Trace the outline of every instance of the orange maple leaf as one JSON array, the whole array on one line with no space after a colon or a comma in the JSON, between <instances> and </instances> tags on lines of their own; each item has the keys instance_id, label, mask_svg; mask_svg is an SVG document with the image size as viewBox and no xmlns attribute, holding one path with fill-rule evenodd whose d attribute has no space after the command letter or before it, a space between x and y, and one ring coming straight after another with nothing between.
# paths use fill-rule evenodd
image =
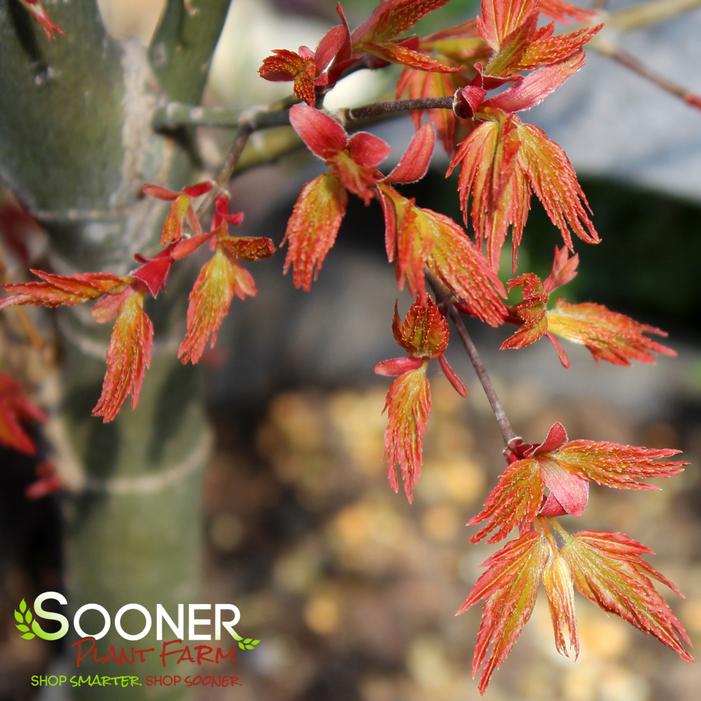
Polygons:
<instances>
[{"instance_id":1,"label":"orange maple leaf","mask_svg":"<svg viewBox=\"0 0 701 701\"><path fill-rule=\"evenodd\" d=\"M684 628L660 594L655 589L652 580L656 580L681 595L676 586L640 557L654 552L649 548L621 533L581 531L571 536L564 534L565 543L560 552L570 568L575 586L580 593L605 611L616 614L637 628L655 637L678 654L685 661L692 662L694 658L684 646L691 646L691 642Z\"/></svg>"},{"instance_id":2,"label":"orange maple leaf","mask_svg":"<svg viewBox=\"0 0 701 701\"><path fill-rule=\"evenodd\" d=\"M426 375L429 360L437 359L446 377L461 396L466 396L467 390L445 357L449 339L449 330L447 321L430 296L416 298L404 320L400 319L396 305L392 327L394 336L399 345L407 352L408 356L381 361L374 367L377 374L396 377L387 393L384 411L388 413L388 424L385 434L385 451L388 467L388 479L394 491L398 491L397 467L401 473L405 492L409 502L413 501L413 490L420 475L423 451L423 439L431 406L430 385Z\"/></svg>"},{"instance_id":3,"label":"orange maple leaf","mask_svg":"<svg viewBox=\"0 0 701 701\"><path fill-rule=\"evenodd\" d=\"M129 283L129 279L106 273L83 273L70 276L59 275L31 268L31 272L41 280L35 281L4 284L0 289L10 294L0 301L0 309L16 305L33 305L53 308L61 306L72 306L97 299L107 294L115 294L122 291Z\"/></svg>"},{"instance_id":4,"label":"orange maple leaf","mask_svg":"<svg viewBox=\"0 0 701 701\"><path fill-rule=\"evenodd\" d=\"M556 336L585 346L597 361L602 360L620 365L629 365L632 359L648 363L655 363L655 353L671 356L677 355L674 350L650 338L646 334L667 336L666 332L653 326L640 323L627 316L610 310L602 305L591 303L571 303L561 298L557 300L555 308L548 310L547 305L550 294L557 288L570 282L577 275L578 255L569 256L566 247L556 248L551 272L543 282L534 274L528 273L511 280L508 285L509 289L523 287L523 300L510 307L508 321L521 327L501 344L501 349L514 349L525 348L545 336L552 342L564 367L569 367L569 360Z\"/></svg>"},{"instance_id":5,"label":"orange maple leaf","mask_svg":"<svg viewBox=\"0 0 701 701\"><path fill-rule=\"evenodd\" d=\"M520 458L506 468L485 501L483 509L469 521L469 525L486 524L470 539L476 543L491 533L489 542L495 542L505 537L513 528L525 526L534 521L537 515L555 516L567 513L580 516L586 506L588 498L588 482L593 481L601 485L621 489L657 489L644 480L654 478L669 478L681 472L686 462L667 459L678 454L678 450L649 448L585 440L569 441L563 425L557 422L551 428L544 442L538 445L521 446Z\"/></svg>"},{"instance_id":6,"label":"orange maple leaf","mask_svg":"<svg viewBox=\"0 0 701 701\"><path fill-rule=\"evenodd\" d=\"M501 326L506 315L506 308L501 298L505 293L502 284L484 257L459 225L448 217L432 210L416 206L412 200L407 199L386 183L382 183L379 188L384 213L388 259L395 262L399 287L406 282L412 294L425 295L425 276L424 269L428 269L455 298L465 311L493 326Z\"/></svg>"},{"instance_id":7,"label":"orange maple leaf","mask_svg":"<svg viewBox=\"0 0 701 701\"><path fill-rule=\"evenodd\" d=\"M522 71L544 66L551 66L566 60L582 49L604 25L585 28L561 35L554 35L554 24L538 27L539 13L545 10L560 20L567 16L573 17L578 14L575 7L572 11L560 4L546 4L545 8L538 0L482 0L482 14L477 19L477 30L494 52L484 68L484 75L509 77Z\"/></svg>"},{"instance_id":8,"label":"orange maple leaf","mask_svg":"<svg viewBox=\"0 0 701 701\"><path fill-rule=\"evenodd\" d=\"M346 211L348 197L346 190L339 179L330 172L319 176L304 186L298 197L287 225L283 244L287 244L288 248L284 266L285 274L292 268L294 286L309 291L312 283L316 279L328 253L333 246Z\"/></svg>"},{"instance_id":9,"label":"orange maple leaf","mask_svg":"<svg viewBox=\"0 0 701 701\"><path fill-rule=\"evenodd\" d=\"M551 553L550 545L540 532L526 531L481 564L486 570L479 578L457 613L462 614L480 601L484 601L480 625L472 662L472 674L473 678L482 670L478 686L480 692L484 693L494 672L506 658L532 613L535 603L542 574Z\"/></svg>"},{"instance_id":10,"label":"orange maple leaf","mask_svg":"<svg viewBox=\"0 0 701 701\"><path fill-rule=\"evenodd\" d=\"M237 237L229 235L228 226L231 221L238 223L242 221L242 213L226 215L222 207L229 203L227 198L218 202L218 215L215 220L217 227L213 231L214 254L202 267L190 292L186 323L186 334L178 349L178 356L183 364L199 362L209 341L210 348L214 347L222 321L228 313L234 297L241 299L258 294L253 275L239 264L240 260L256 261L272 256L275 250L273 240L265 237Z\"/></svg>"},{"instance_id":11,"label":"orange maple leaf","mask_svg":"<svg viewBox=\"0 0 701 701\"><path fill-rule=\"evenodd\" d=\"M104 378L101 396L92 411L93 416L101 416L105 424L115 419L125 400L130 394L132 409L136 408L145 371L149 367L153 340L153 324L144 310L144 294L128 287L122 294L98 302L94 310L94 315L99 322L104 322L116 317L106 355L107 370Z\"/></svg>"},{"instance_id":12,"label":"orange maple leaf","mask_svg":"<svg viewBox=\"0 0 701 701\"><path fill-rule=\"evenodd\" d=\"M195 236L202 235L202 228L196 213L192 205L193 200L198 198L212 190L214 183L210 181L203 181L176 191L154 184L144 184L141 191L146 195L154 198L172 202L169 212L163 224L160 244L164 247L172 243L180 241L183 236L183 226L186 221Z\"/></svg>"},{"instance_id":13,"label":"orange maple leaf","mask_svg":"<svg viewBox=\"0 0 701 701\"><path fill-rule=\"evenodd\" d=\"M596 360L603 360L613 364L625 366L630 365L631 359L646 363L655 363L655 353L673 357L677 355L676 351L650 338L646 334L666 337L668 333L656 327L638 322L630 317L610 310L605 306L594 303L573 304L559 297L554 308L547 311L547 325L550 332L574 343L584 345Z\"/></svg>"},{"instance_id":14,"label":"orange maple leaf","mask_svg":"<svg viewBox=\"0 0 701 701\"><path fill-rule=\"evenodd\" d=\"M384 442L388 468L387 474L390 485L396 493L399 489L397 468L401 474L407 500L411 503L413 499L413 490L420 476L423 457L423 441L431 406L430 384L426 376L427 361L423 361L417 368L405 371L392 382L386 397L385 410L388 415L388 425L385 432Z\"/></svg>"},{"instance_id":15,"label":"orange maple leaf","mask_svg":"<svg viewBox=\"0 0 701 701\"><path fill-rule=\"evenodd\" d=\"M314 107L316 100L316 83L318 71L313 52L307 46L301 46L298 52L285 49L277 49L273 51L273 55L266 57L259 68L259 73L262 78L271 81L293 81L293 89L295 96Z\"/></svg>"},{"instance_id":16,"label":"orange maple leaf","mask_svg":"<svg viewBox=\"0 0 701 701\"><path fill-rule=\"evenodd\" d=\"M354 53L366 52L384 61L406 65L419 70L446 72L460 71L460 67L444 64L419 50L419 40L415 37L400 38L423 17L446 4L449 0L381 0L372 15L352 33L351 38Z\"/></svg>"}]
</instances>

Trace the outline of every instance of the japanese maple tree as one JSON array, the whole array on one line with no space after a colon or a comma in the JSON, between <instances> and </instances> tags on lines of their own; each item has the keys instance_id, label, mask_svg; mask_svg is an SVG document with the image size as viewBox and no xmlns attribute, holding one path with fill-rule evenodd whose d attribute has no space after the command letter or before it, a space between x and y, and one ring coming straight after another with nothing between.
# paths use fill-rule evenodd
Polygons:
<instances>
[{"instance_id":1,"label":"japanese maple tree","mask_svg":"<svg viewBox=\"0 0 701 701\"><path fill-rule=\"evenodd\" d=\"M393 266L397 287L412 296L408 311L388 310L392 333L405 355L377 362L375 373L393 378L387 392L385 447L388 480L395 493L401 484L409 502L420 485L424 436L431 408L430 367L437 364L460 396L469 392L446 358L452 324L493 407L504 441L505 467L481 509L468 523L478 527L471 541L508 542L483 563L484 570L458 612L482 604L482 616L473 658L473 672L483 693L532 613L541 583L550 608L557 651L575 658L580 648L575 619L574 591L656 638L686 661L692 661L689 637L654 582L681 592L643 558L653 551L622 533L565 530L558 517L584 515L593 483L615 489L657 489L649 480L671 478L686 466L673 449L656 449L569 437L562 423L555 423L542 442L528 442L514 433L466 326L465 318L504 330L503 350L518 350L548 338L565 368L570 364L561 340L586 346L595 360L621 365L655 362L656 356L676 353L658 340L666 332L590 301L570 302L552 295L576 276L579 259L574 246L598 244L603 239L566 151L524 116L586 66L585 48L604 26L595 12L558 0L482 0L480 15L426 36L416 36L413 26L448 0L382 0L372 14L354 30L338 4L338 22L320 38L316 48L274 48L258 70L264 80L289 82L293 94L285 104L244 113L222 170L212 178L176 189L161 183L144 183L139 196L168 203L159 242L150 242L148 252L132 251L136 262L127 273L89 270L71 274L32 269L36 280L7 282L0 309L30 305L50 308L91 304L95 322L112 324L102 391L91 413L106 423L114 421L128 398L136 409L154 346L154 328L147 309L168 285L171 269L206 251L206 258L191 289L177 356L183 364L196 364L216 341L220 325L234 302L258 293L247 264L276 254L272 238L236 235L244 213L229 211L229 183L251 134L266 127L290 125L308 151L325 164L326 170L301 188L284 232L276 232L286 252L283 268L295 287L310 291L335 243L350 197L375 208L388 263ZM333 112L324 109L324 96L355 69L380 70L393 64L402 66L394 100ZM454 174L462 223L419 204L401 188L424 178L433 159L436 137L450 158L446 178ZM556 246L551 273L544 279L520 267L518 255L534 197L541 203L563 246ZM45 419L14 380L0 373L0 442L29 454L36 448L21 423ZM357 127L392 114L410 114L417 131L392 169L385 166L392 149L381 137ZM49 40L62 41L63 32L38 1L20 0ZM511 237L510 275L501 274L502 251ZM520 301L508 301L513 290L520 290Z\"/></svg>"}]
</instances>

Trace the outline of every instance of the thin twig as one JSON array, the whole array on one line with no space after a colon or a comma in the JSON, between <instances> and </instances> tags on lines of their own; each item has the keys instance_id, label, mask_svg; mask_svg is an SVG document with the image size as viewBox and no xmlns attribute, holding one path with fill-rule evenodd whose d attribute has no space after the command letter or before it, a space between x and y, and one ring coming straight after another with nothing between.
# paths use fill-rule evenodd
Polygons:
<instances>
[{"instance_id":1,"label":"thin twig","mask_svg":"<svg viewBox=\"0 0 701 701\"><path fill-rule=\"evenodd\" d=\"M701 0L650 0L649 2L637 4L608 14L605 20L607 29L614 29L622 31L637 29L656 24L672 19L684 13L701 8Z\"/></svg>"},{"instance_id":2,"label":"thin twig","mask_svg":"<svg viewBox=\"0 0 701 701\"><path fill-rule=\"evenodd\" d=\"M398 100L379 102L360 107L347 109L342 111L342 115L344 123L348 123L356 121L362 121L372 118L391 114L430 109L453 109L453 96L444 97Z\"/></svg>"},{"instance_id":3,"label":"thin twig","mask_svg":"<svg viewBox=\"0 0 701 701\"><path fill-rule=\"evenodd\" d=\"M502 435L506 448L510 449L514 441L517 437L514 432L505 410L497 394L491 379L464 321L460 313L451 300L450 294L446 292L434 276L427 272L427 279L437 298L446 311L453 324L458 335L486 395Z\"/></svg>"},{"instance_id":4,"label":"thin twig","mask_svg":"<svg viewBox=\"0 0 701 701\"><path fill-rule=\"evenodd\" d=\"M289 125L289 101L283 101L282 107L270 108L256 108L243 113L238 118L237 133L215 180L217 187L202 200L198 208L198 212L204 212L210 207L218 191L226 188L233 175L250 138L255 132L270 128ZM357 108L342 110L337 116L347 126L366 123L372 119L426 109L452 109L453 97L410 100L401 100L373 103ZM180 106L171 116L177 113L184 115L186 106ZM173 119L170 126L181 126Z\"/></svg>"},{"instance_id":5,"label":"thin twig","mask_svg":"<svg viewBox=\"0 0 701 701\"><path fill-rule=\"evenodd\" d=\"M673 81L657 73L646 66L637 59L608 41L598 40L591 43L591 48L603 55L614 60L666 92L682 100L689 105L701 109L701 97Z\"/></svg>"}]
</instances>

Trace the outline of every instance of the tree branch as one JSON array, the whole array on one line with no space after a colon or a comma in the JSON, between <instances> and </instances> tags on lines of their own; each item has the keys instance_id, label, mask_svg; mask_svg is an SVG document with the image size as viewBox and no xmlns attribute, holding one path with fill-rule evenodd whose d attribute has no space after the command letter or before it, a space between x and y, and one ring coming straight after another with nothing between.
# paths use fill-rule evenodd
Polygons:
<instances>
[{"instance_id":1,"label":"tree branch","mask_svg":"<svg viewBox=\"0 0 701 701\"><path fill-rule=\"evenodd\" d=\"M226 188L234 173L252 134L265 129L289 125L289 109L292 99L288 99L274 106L252 109L239 114L236 122L237 132L215 181L218 187L211 191L200 203L197 212L204 212L211 206L219 190ZM342 110L335 115L347 128L385 117L403 114L416 110L431 109L452 109L453 103L452 97L409 100L401 100L373 103L360 107ZM171 127L183 126L177 120L178 115L186 119L204 117L204 113L198 116L197 108L180 105L170 107L170 116L167 107L161 110L157 119L162 125L168 120ZM275 154L271 158L277 158L295 149L292 144L287 144ZM245 166L249 168L270 160L266 153L266 158L249 160ZM233 111L226 117L233 122ZM223 120L223 112L219 112L217 119Z\"/></svg>"},{"instance_id":2,"label":"tree branch","mask_svg":"<svg viewBox=\"0 0 701 701\"><path fill-rule=\"evenodd\" d=\"M660 75L646 66L633 56L620 49L614 44L608 41L597 39L591 43L591 48L603 55L619 63L666 92L682 100L689 105L701 109L701 97L675 82Z\"/></svg>"}]
</instances>

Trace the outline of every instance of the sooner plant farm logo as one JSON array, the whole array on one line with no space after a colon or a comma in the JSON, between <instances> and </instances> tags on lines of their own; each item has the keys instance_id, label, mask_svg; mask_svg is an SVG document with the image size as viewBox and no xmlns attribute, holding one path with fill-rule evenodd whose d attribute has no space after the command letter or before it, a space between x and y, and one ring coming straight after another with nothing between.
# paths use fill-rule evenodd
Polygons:
<instances>
[{"instance_id":1,"label":"sooner plant farm logo","mask_svg":"<svg viewBox=\"0 0 701 701\"><path fill-rule=\"evenodd\" d=\"M222 630L227 632L237 643L240 650L254 650L261 640L239 635L234 627L240 619L240 611L235 605L226 603L213 604L177 604L177 615L171 616L162 604L157 604L155 615L156 640L162 640L166 627L178 640L222 640ZM73 629L80 637L99 640L109 633L113 625L120 636L129 641L142 640L152 632L154 625L154 617L146 607L137 603L127 604L118 609L113 620L106 608L96 603L89 603L81 606L73 616ZM69 619L62 614L46 610L43 604L52 600L64 606L68 604L67 598L58 592L49 591L39 595L34 599L33 611L23 597L14 612L15 624L23 639L30 640L36 637L50 641L61 639L68 634L70 627ZM86 632L82 625L82 617L91 610L103 617L104 625L98 632ZM125 615L133 610L143 617L143 627L136 633L126 631L122 622ZM58 631L50 632L44 631L37 618L59 623ZM197 627L214 623L215 631L214 639L210 634L197 632ZM199 614L211 611L215 614L213 619ZM225 618L226 613L232 614L230 618ZM187 625L184 615L187 609Z\"/></svg>"},{"instance_id":2,"label":"sooner plant farm logo","mask_svg":"<svg viewBox=\"0 0 701 701\"><path fill-rule=\"evenodd\" d=\"M252 651L259 645L260 639L240 635L236 629L241 617L238 607L229 603L180 603L169 609L159 603L150 609L139 603L127 603L113 613L99 603L85 603L69 617L53 609L68 606L68 599L60 592L48 591L37 596L30 606L23 597L14 611L15 626L23 639L55 641L72 634L77 638L70 645L75 651L75 666L78 671L85 663L111 668L138 670L139 664L178 670L180 665L215 667L224 663L233 664L237 658L237 651ZM76 686L231 686L241 684L237 676L217 676L206 674L122 675L116 676L99 674L46 677L34 674L31 681L33 686L54 686L66 683ZM99 642L109 634L111 640L116 636L127 642L123 646Z\"/></svg>"}]
</instances>

